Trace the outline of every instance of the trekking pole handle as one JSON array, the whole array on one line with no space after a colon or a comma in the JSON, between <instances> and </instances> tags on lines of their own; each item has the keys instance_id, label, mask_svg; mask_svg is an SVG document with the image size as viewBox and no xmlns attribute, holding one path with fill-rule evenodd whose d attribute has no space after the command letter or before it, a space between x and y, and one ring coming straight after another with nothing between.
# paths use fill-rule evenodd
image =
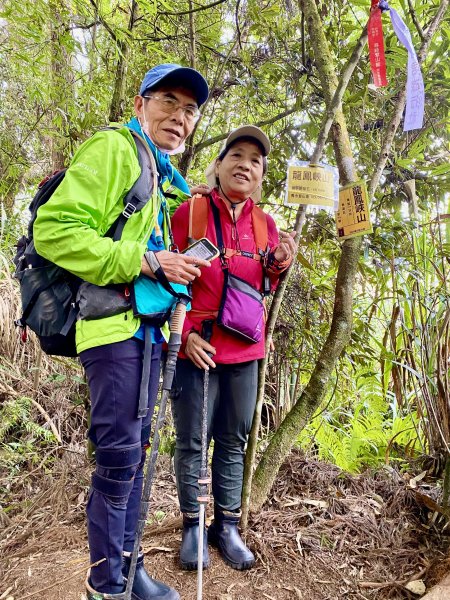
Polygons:
<instances>
[{"instance_id":1,"label":"trekking pole handle","mask_svg":"<svg viewBox=\"0 0 450 600\"><path fill-rule=\"evenodd\" d=\"M171 318L170 325L170 331L171 337L178 334L181 336L183 330L183 326L186 314L186 305L182 302L178 302L174 311Z\"/></svg>"},{"instance_id":2,"label":"trekking pole handle","mask_svg":"<svg viewBox=\"0 0 450 600\"><path fill-rule=\"evenodd\" d=\"M177 304L171 318L170 327L170 335L168 343L168 351L166 365L164 370L163 385L163 390L170 391L172 386L176 365L178 352L181 346L183 326L186 314L186 305L183 301L177 302Z\"/></svg>"}]
</instances>

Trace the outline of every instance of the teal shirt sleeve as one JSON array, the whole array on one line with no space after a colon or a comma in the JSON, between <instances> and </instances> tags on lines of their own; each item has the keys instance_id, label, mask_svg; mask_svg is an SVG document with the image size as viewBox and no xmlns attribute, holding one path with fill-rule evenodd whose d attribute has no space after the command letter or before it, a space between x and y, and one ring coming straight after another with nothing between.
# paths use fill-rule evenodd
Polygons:
<instances>
[{"instance_id":1,"label":"teal shirt sleeve","mask_svg":"<svg viewBox=\"0 0 450 600\"><path fill-rule=\"evenodd\" d=\"M77 152L62 182L51 198L39 208L34 226L34 240L37 252L44 257L79 277L97 285L130 282L140 273L142 257L145 251L147 238L136 241L136 224L132 226L131 220L138 222L143 219L142 211L132 216L126 225L121 240L116 242L109 238L102 237L123 209L123 197L139 175L140 170L135 147L126 136L116 131L103 131L97 133L83 144Z\"/></svg>"}]
</instances>

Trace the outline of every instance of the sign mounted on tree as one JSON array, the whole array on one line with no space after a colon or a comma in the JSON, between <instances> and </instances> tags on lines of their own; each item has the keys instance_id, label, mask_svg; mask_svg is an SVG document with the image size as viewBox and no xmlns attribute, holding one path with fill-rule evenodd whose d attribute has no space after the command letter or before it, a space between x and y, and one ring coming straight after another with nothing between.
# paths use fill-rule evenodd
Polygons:
<instances>
[{"instance_id":1,"label":"sign mounted on tree","mask_svg":"<svg viewBox=\"0 0 450 600\"><path fill-rule=\"evenodd\" d=\"M386 0L371 0L371 9L368 26L369 54L374 86L379 87L387 85L383 35L381 17L382 12L388 11L390 16L394 31L400 43L404 45L408 53L406 97L406 106L404 122L404 131L419 129L423 126L424 108L424 85L421 70L408 28L396 10L390 7Z\"/></svg>"},{"instance_id":2,"label":"sign mounted on tree","mask_svg":"<svg viewBox=\"0 0 450 600\"><path fill-rule=\"evenodd\" d=\"M325 208L333 208L337 199L337 174L335 168L327 165L312 165L303 161L293 161L288 165L286 200L286 204L292 204L313 205Z\"/></svg>"},{"instance_id":3,"label":"sign mounted on tree","mask_svg":"<svg viewBox=\"0 0 450 600\"><path fill-rule=\"evenodd\" d=\"M343 240L349 238L363 235L368 233L372 233L373 229L370 220L370 214L368 206L368 199L366 185L364 181L358 181L343 187L339 192L339 209L336 214L336 223L338 239Z\"/></svg>"}]
</instances>

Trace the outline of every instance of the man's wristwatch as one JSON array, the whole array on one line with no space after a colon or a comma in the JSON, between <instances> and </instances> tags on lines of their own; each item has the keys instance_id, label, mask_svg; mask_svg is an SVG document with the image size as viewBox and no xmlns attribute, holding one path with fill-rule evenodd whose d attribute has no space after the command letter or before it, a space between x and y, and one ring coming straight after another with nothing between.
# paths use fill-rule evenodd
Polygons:
<instances>
[{"instance_id":1,"label":"man's wristwatch","mask_svg":"<svg viewBox=\"0 0 450 600\"><path fill-rule=\"evenodd\" d=\"M157 258L155 253L152 251L149 251L145 252L144 257L150 269L153 273L157 273L156 272L161 266Z\"/></svg>"}]
</instances>

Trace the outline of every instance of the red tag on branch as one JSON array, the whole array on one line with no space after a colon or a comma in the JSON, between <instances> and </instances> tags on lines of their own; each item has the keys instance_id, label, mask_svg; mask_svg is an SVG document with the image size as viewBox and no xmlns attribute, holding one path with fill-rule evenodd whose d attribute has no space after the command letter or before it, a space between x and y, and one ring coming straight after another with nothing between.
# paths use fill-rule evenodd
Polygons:
<instances>
[{"instance_id":1,"label":"red tag on branch","mask_svg":"<svg viewBox=\"0 0 450 600\"><path fill-rule=\"evenodd\" d=\"M386 69L386 65L384 49L384 43L382 26L381 11L378 7L378 0L372 0L372 5L368 25L368 39L370 62L373 78L373 82L376 87L387 86Z\"/></svg>"}]
</instances>

